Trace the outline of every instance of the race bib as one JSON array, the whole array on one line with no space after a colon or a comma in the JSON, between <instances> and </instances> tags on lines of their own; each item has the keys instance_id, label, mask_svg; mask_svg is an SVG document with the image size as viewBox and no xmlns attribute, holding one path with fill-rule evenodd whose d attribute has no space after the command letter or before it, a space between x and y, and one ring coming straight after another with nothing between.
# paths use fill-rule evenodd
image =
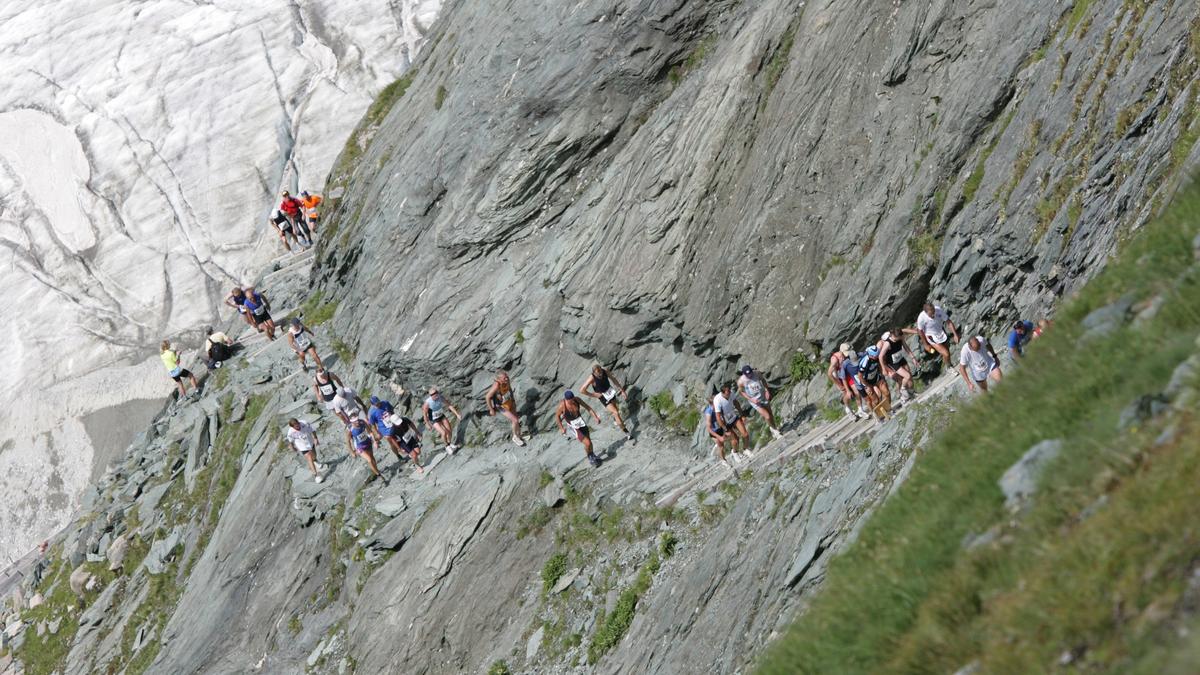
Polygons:
<instances>
[{"instance_id":1,"label":"race bib","mask_svg":"<svg viewBox=\"0 0 1200 675\"><path fill-rule=\"evenodd\" d=\"M261 305L254 308L253 312L255 316L262 316L266 311L265 305Z\"/></svg>"},{"instance_id":2,"label":"race bib","mask_svg":"<svg viewBox=\"0 0 1200 675\"><path fill-rule=\"evenodd\" d=\"M582 429L586 427L586 421L581 417L573 419L568 422L569 426L575 429Z\"/></svg>"},{"instance_id":3,"label":"race bib","mask_svg":"<svg viewBox=\"0 0 1200 675\"><path fill-rule=\"evenodd\" d=\"M403 434L404 441L410 444L416 440L416 436L415 431L410 429Z\"/></svg>"},{"instance_id":4,"label":"race bib","mask_svg":"<svg viewBox=\"0 0 1200 675\"><path fill-rule=\"evenodd\" d=\"M439 409L430 411L432 421L439 421L444 415L444 411Z\"/></svg>"},{"instance_id":5,"label":"race bib","mask_svg":"<svg viewBox=\"0 0 1200 675\"><path fill-rule=\"evenodd\" d=\"M307 337L302 334L295 337L296 346L298 350L303 351L307 350L311 345L311 343Z\"/></svg>"},{"instance_id":6,"label":"race bib","mask_svg":"<svg viewBox=\"0 0 1200 675\"><path fill-rule=\"evenodd\" d=\"M611 388L602 394L602 399L606 404L614 400L618 396L618 392Z\"/></svg>"}]
</instances>

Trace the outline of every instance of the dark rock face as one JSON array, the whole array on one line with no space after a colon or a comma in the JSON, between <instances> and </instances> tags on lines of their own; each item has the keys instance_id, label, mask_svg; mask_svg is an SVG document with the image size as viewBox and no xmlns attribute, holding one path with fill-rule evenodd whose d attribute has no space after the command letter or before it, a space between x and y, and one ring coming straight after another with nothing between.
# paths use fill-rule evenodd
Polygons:
<instances>
[{"instance_id":1,"label":"dark rock face","mask_svg":"<svg viewBox=\"0 0 1200 675\"><path fill-rule=\"evenodd\" d=\"M332 177L346 189L333 215L343 246L325 247L316 281L341 303L336 326L370 366L406 381L445 380L461 393L480 394L492 367L513 366L524 394L546 395L546 385L573 383L593 357L622 367L651 394L682 380L695 388L742 359L779 371L799 346L830 346L912 318L926 296L940 300L973 330L998 329L1018 316L1037 317L1098 269L1122 236L1139 226L1170 194L1197 154L1181 138L1195 124L1196 6L1155 2L1141 10L1116 0L1090 3L1080 16L1049 2L749 3L649 1L578 5L512 1L499 8L463 2L450 5L410 87L372 137L356 169Z\"/></svg>"}]
</instances>

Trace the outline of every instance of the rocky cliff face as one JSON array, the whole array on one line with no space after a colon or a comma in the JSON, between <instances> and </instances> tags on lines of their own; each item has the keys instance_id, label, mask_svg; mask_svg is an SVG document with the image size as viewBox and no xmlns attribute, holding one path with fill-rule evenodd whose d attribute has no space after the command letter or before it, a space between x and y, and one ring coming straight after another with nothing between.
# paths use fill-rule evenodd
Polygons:
<instances>
[{"instance_id":1,"label":"rocky cliff face","mask_svg":"<svg viewBox=\"0 0 1200 675\"><path fill-rule=\"evenodd\" d=\"M0 95L0 130L8 140L0 149L0 250L5 251L0 273L8 349L0 365L0 462L0 558L19 556L68 519L89 479L94 456L124 448L132 432L113 449L88 426L89 415L135 399L159 399L171 390L154 358L158 342L168 337L192 348L201 328L214 320L228 286L252 276L280 247L264 225L281 188L320 190L338 149L375 94L408 66L438 10L437 0L344 3L271 1L238 6L222 3L77 1L13 4L0 9L0 61L9 82ZM140 426L162 406L155 400L133 417Z\"/></svg>"},{"instance_id":2,"label":"rocky cliff face","mask_svg":"<svg viewBox=\"0 0 1200 675\"><path fill-rule=\"evenodd\" d=\"M318 344L345 380L413 410L419 388L436 383L464 408L463 449L419 480L389 457L382 462L391 485L365 484L366 468L345 453L327 416L321 432L331 477L318 485L278 440L287 416L320 416L284 345L254 345L191 406L174 406L88 498L89 518L67 528L21 588L51 601L16 614L17 656L24 664L154 672L241 671L478 672L498 663L527 672L736 672L748 664L820 583L826 563L907 470L924 435L937 430L948 382L937 379L923 401L873 435L871 423L812 419L827 394L819 381L794 383L779 403L789 432L735 477L709 466L704 447L669 429L642 404L654 395L657 410L690 409L707 384L744 359L763 366L782 385L793 354L909 321L922 300L932 295L981 332L1052 309L1056 297L1077 287L1164 201L1197 158L1197 7L1187 3L1094 2L762 3L655 1L568 6L513 0L500 6L456 1L448 6L413 74L392 87L357 129L331 174L332 209L310 280L286 269L268 278L281 306L334 316L318 329ZM635 445L603 427L595 437L610 459L601 470L586 470L578 446L542 432L522 451L500 445L505 425L481 414L480 395L497 366L512 369L527 422L541 432L560 388L577 384L594 358L611 365L631 382Z\"/></svg>"}]
</instances>

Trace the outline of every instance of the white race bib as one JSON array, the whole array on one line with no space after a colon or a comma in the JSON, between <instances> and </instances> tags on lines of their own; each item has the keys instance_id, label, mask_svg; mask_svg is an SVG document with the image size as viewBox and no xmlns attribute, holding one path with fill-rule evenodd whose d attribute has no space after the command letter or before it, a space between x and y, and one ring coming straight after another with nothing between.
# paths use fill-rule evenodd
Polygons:
<instances>
[{"instance_id":1,"label":"white race bib","mask_svg":"<svg viewBox=\"0 0 1200 675\"><path fill-rule=\"evenodd\" d=\"M611 388L602 394L602 400L607 404L614 400L618 396L618 392L614 389Z\"/></svg>"},{"instance_id":2,"label":"white race bib","mask_svg":"<svg viewBox=\"0 0 1200 675\"><path fill-rule=\"evenodd\" d=\"M581 429L586 427L586 421L581 417L579 417L568 421L569 426L575 429Z\"/></svg>"}]
</instances>

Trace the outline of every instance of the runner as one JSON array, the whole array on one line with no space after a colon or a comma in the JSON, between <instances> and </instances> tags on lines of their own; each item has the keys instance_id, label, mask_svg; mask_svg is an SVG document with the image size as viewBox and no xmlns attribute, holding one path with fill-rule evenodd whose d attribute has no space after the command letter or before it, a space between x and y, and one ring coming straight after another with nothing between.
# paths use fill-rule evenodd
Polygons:
<instances>
[{"instance_id":1,"label":"runner","mask_svg":"<svg viewBox=\"0 0 1200 675\"><path fill-rule=\"evenodd\" d=\"M431 387L422 407L423 418L427 427L436 431L441 437L445 445L446 452L451 455L460 447L453 443L453 428L446 410L451 411L461 424L462 417L457 408L441 395L437 387Z\"/></svg>"},{"instance_id":2,"label":"runner","mask_svg":"<svg viewBox=\"0 0 1200 675\"><path fill-rule=\"evenodd\" d=\"M346 437L351 456L360 456L366 461L372 473L371 481L375 478L382 479L385 486L389 485L387 479L379 472L374 454L377 444L375 439L369 431L366 421L357 418L353 424L349 425L346 431Z\"/></svg>"},{"instance_id":3,"label":"runner","mask_svg":"<svg viewBox=\"0 0 1200 675\"><path fill-rule=\"evenodd\" d=\"M858 371L858 355L851 347L850 343L842 343L832 359L831 364L836 361L837 365L836 374L844 388L843 395L844 403L848 403L851 397L857 400L857 411L851 411L848 405L843 405L847 415L855 415L863 420L871 417L864 408L865 396L865 388L860 385L856 378Z\"/></svg>"},{"instance_id":4,"label":"runner","mask_svg":"<svg viewBox=\"0 0 1200 675\"><path fill-rule=\"evenodd\" d=\"M225 304L234 308L243 318L249 326L253 327L260 332L263 332L254 321L249 311L245 308L244 304L246 299L245 293L241 287L234 287L225 300Z\"/></svg>"},{"instance_id":5,"label":"runner","mask_svg":"<svg viewBox=\"0 0 1200 675\"><path fill-rule=\"evenodd\" d=\"M300 195L300 201L308 227L312 234L315 235L317 228L317 224L319 213L317 208L323 201L319 195L313 195L303 190Z\"/></svg>"},{"instance_id":6,"label":"runner","mask_svg":"<svg viewBox=\"0 0 1200 675\"><path fill-rule=\"evenodd\" d=\"M595 456L589 430L586 421L582 416L581 408L592 415L598 425L601 419L590 406L576 397L572 391L568 390L563 393L563 399L559 404L556 411L556 420L560 432L569 437L573 436L583 444L588 462L594 467L600 466L601 462L599 458ZM569 435L564 428L564 422L573 429Z\"/></svg>"},{"instance_id":7,"label":"runner","mask_svg":"<svg viewBox=\"0 0 1200 675\"><path fill-rule=\"evenodd\" d=\"M906 355L916 364L917 358L905 342L902 330L898 328L884 333L877 344L879 364L885 377L891 378L901 386L900 403L905 403L912 397L914 384L911 370Z\"/></svg>"},{"instance_id":8,"label":"runner","mask_svg":"<svg viewBox=\"0 0 1200 675\"><path fill-rule=\"evenodd\" d=\"M293 251L289 243L287 238L291 237L298 246L303 247L311 245L311 243L303 240L296 233L290 220L277 208L268 220L270 226L274 228L282 243L288 252Z\"/></svg>"},{"instance_id":9,"label":"runner","mask_svg":"<svg viewBox=\"0 0 1200 675\"><path fill-rule=\"evenodd\" d=\"M848 343L843 343L840 347L839 352L842 356L841 369L841 375L846 385L858 400L858 408L855 415L862 419L869 419L870 415L864 408L864 402L871 404L866 387L859 377L860 368L859 364L860 358L856 351L852 349Z\"/></svg>"},{"instance_id":10,"label":"runner","mask_svg":"<svg viewBox=\"0 0 1200 675\"><path fill-rule=\"evenodd\" d=\"M928 302L923 305L923 310L918 316L915 328L904 328L904 333L918 335L924 348L928 352L937 352L941 357L946 368L951 367L951 355L946 344L949 339L946 330L947 326L956 344L960 343L960 337L954 324L949 318L948 313L941 307Z\"/></svg>"},{"instance_id":11,"label":"runner","mask_svg":"<svg viewBox=\"0 0 1200 675\"><path fill-rule=\"evenodd\" d=\"M349 427L354 420L366 418L366 405L353 389L344 386L338 390L337 395L328 403L327 408L336 415Z\"/></svg>"},{"instance_id":12,"label":"runner","mask_svg":"<svg viewBox=\"0 0 1200 675\"><path fill-rule=\"evenodd\" d=\"M206 327L206 338L204 347L205 361L208 368L213 369L222 367L223 362L229 359L232 355L233 341L223 332L216 331L211 327Z\"/></svg>"},{"instance_id":13,"label":"runner","mask_svg":"<svg viewBox=\"0 0 1200 675\"><path fill-rule=\"evenodd\" d=\"M325 470L327 466L317 460L317 452L319 440L313 427L309 423L292 418L287 421L288 428L286 432L287 439L292 448L305 457L316 483L324 482L324 477L320 472Z\"/></svg>"},{"instance_id":14,"label":"runner","mask_svg":"<svg viewBox=\"0 0 1200 675\"><path fill-rule=\"evenodd\" d=\"M743 462L743 453L748 460L754 457L749 450L749 436L745 421L740 415L733 401L734 396L730 383L726 382L722 384L718 393L713 397L711 405L715 412L718 424L732 442L735 449L731 453L730 457L738 464ZM743 447L743 451L740 455L736 448L740 443Z\"/></svg>"},{"instance_id":15,"label":"runner","mask_svg":"<svg viewBox=\"0 0 1200 675\"><path fill-rule=\"evenodd\" d=\"M179 390L179 396L181 399L187 394L186 389L183 383L183 378L189 378L194 390L198 390L198 384L196 378L188 369L184 368L180 365L180 358L178 352L173 348L168 340L163 340L160 347L162 361L168 373L177 385Z\"/></svg>"},{"instance_id":16,"label":"runner","mask_svg":"<svg viewBox=\"0 0 1200 675\"><path fill-rule=\"evenodd\" d=\"M292 223L298 235L302 237L306 240L311 241L311 237L307 227L303 213L303 206L299 200L291 196L287 190L282 192L279 209Z\"/></svg>"},{"instance_id":17,"label":"runner","mask_svg":"<svg viewBox=\"0 0 1200 675\"><path fill-rule=\"evenodd\" d=\"M323 364L312 341L312 333L303 323L300 318L292 318L289 326L287 337L289 344L296 353L303 370L307 371L306 355L311 355L315 361L318 369L323 368Z\"/></svg>"},{"instance_id":18,"label":"runner","mask_svg":"<svg viewBox=\"0 0 1200 675\"><path fill-rule=\"evenodd\" d=\"M886 379L883 374L879 358L880 353L877 346L872 345L860 356L858 364L859 368L858 378L866 389L870 409L875 413L877 420L882 423L890 414L890 404L891 398Z\"/></svg>"},{"instance_id":19,"label":"runner","mask_svg":"<svg viewBox=\"0 0 1200 675\"><path fill-rule=\"evenodd\" d=\"M826 377L840 390L844 413L849 416L854 414L850 407L850 403L855 396L855 389L847 384L842 373L842 365L845 359L842 350L849 350L849 344L843 343L839 349L831 353ZM861 401L858 406L861 410Z\"/></svg>"},{"instance_id":20,"label":"runner","mask_svg":"<svg viewBox=\"0 0 1200 675\"><path fill-rule=\"evenodd\" d=\"M395 413L391 403L376 396L370 396L370 408L367 414L368 421L375 426L377 440L386 440L397 459L407 458L413 461L419 473L423 473L423 469L418 462L420 449L419 432L411 421Z\"/></svg>"},{"instance_id":21,"label":"runner","mask_svg":"<svg viewBox=\"0 0 1200 675\"><path fill-rule=\"evenodd\" d=\"M632 440L632 436L628 430L621 415L617 400L618 396L627 400L627 393L623 386L611 373L597 362L592 368L592 372L581 386L580 391L585 395L600 400L602 404L612 415L616 426L625 436L627 440Z\"/></svg>"},{"instance_id":22,"label":"runner","mask_svg":"<svg viewBox=\"0 0 1200 675\"><path fill-rule=\"evenodd\" d=\"M988 392L988 380L995 382L1001 381L1002 377L998 358L994 350L986 338L982 336L976 336L971 338L964 344L960 354L960 362L958 369L963 379L967 384L968 390L974 392L977 386L982 392Z\"/></svg>"},{"instance_id":23,"label":"runner","mask_svg":"<svg viewBox=\"0 0 1200 675\"><path fill-rule=\"evenodd\" d=\"M733 470L732 466L726 458L725 453L726 442L732 443L733 448L737 449L737 434L726 435L725 431L720 425L713 407L710 402L703 410L703 415L705 427L708 434L715 441L714 450L718 456L720 463L728 469Z\"/></svg>"},{"instance_id":24,"label":"runner","mask_svg":"<svg viewBox=\"0 0 1200 675\"><path fill-rule=\"evenodd\" d=\"M1019 361L1023 358L1025 346L1036 336L1040 333L1033 322L1024 320L1017 320L1014 325L1008 336L1008 347L1011 355L1015 361Z\"/></svg>"},{"instance_id":25,"label":"runner","mask_svg":"<svg viewBox=\"0 0 1200 675\"><path fill-rule=\"evenodd\" d=\"M522 437L520 423L515 402L515 397L509 376L503 369L496 373L494 382L485 395L485 400L490 416L494 416L498 411L510 421L512 429L512 441L519 446L524 446L525 442Z\"/></svg>"},{"instance_id":26,"label":"runner","mask_svg":"<svg viewBox=\"0 0 1200 675\"><path fill-rule=\"evenodd\" d=\"M334 412L332 403L336 397L338 391L345 386L338 377L322 368L318 368L315 374L313 388L315 394L318 401L324 405L327 410Z\"/></svg>"},{"instance_id":27,"label":"runner","mask_svg":"<svg viewBox=\"0 0 1200 675\"><path fill-rule=\"evenodd\" d=\"M773 413L770 407L771 392L766 384L755 370L749 365L742 365L737 383L738 391L766 422L770 432L775 439L781 438L782 434L775 424Z\"/></svg>"},{"instance_id":28,"label":"runner","mask_svg":"<svg viewBox=\"0 0 1200 675\"><path fill-rule=\"evenodd\" d=\"M251 286L245 288L244 306L253 320L255 326L261 330L265 330L268 340L275 340L275 325L269 311L269 300Z\"/></svg>"}]
</instances>

